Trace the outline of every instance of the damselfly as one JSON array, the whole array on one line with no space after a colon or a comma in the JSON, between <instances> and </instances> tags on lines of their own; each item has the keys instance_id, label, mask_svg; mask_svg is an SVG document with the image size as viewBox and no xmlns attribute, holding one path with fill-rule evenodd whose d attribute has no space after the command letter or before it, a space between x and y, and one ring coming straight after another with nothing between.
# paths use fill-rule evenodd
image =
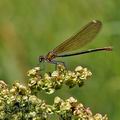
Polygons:
<instances>
[{"instance_id":1,"label":"damselfly","mask_svg":"<svg viewBox=\"0 0 120 120\"><path fill-rule=\"evenodd\" d=\"M61 64L61 63L65 65L64 62L54 60L56 59L54 58L61 57L65 57L77 55L89 53L99 51L111 51L112 49L112 47L111 46L107 47L100 48L90 49L84 51L76 52L71 52L81 48L82 47L93 40L96 35L97 35L101 28L102 24L101 22L97 20L94 20L90 22L85 26L75 35L66 40L51 51L50 52L49 51L47 55L43 56L39 56L39 62L48 62L54 64Z\"/></svg>"}]
</instances>

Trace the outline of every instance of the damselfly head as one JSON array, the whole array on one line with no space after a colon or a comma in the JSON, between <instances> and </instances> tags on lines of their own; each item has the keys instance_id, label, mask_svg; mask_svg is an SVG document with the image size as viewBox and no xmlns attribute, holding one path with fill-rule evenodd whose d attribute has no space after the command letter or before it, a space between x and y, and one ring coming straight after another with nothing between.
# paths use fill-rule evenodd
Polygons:
<instances>
[{"instance_id":1,"label":"damselfly head","mask_svg":"<svg viewBox=\"0 0 120 120\"><path fill-rule=\"evenodd\" d=\"M39 62L41 62L45 60L44 56L39 56Z\"/></svg>"}]
</instances>

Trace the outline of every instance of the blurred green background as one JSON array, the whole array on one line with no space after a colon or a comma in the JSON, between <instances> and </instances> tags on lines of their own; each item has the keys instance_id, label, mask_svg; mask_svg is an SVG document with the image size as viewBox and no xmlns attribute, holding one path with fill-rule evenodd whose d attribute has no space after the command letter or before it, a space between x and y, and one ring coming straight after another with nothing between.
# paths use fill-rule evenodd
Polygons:
<instances>
[{"instance_id":1,"label":"blurred green background","mask_svg":"<svg viewBox=\"0 0 120 120\"><path fill-rule=\"evenodd\" d=\"M120 4L120 0L57 0L0 0L0 79L6 81L10 85L19 80L25 83L27 79L26 76L26 72L38 64L38 56L46 53L51 50L67 38L76 33L80 30L80 28L92 20L95 19L102 21L103 25L102 29L100 33L95 39L95 40L85 47L84 49L100 47L108 46L112 45L115 49L111 52L101 52L79 56L72 57L61 59L66 62L69 69L73 69L79 65L86 67L91 70L93 74L90 80L86 81L85 85L81 88L77 87L69 90L69 89L65 87L52 95L47 95L41 92L41 97L47 101L47 102L52 103L53 98L57 95L63 98L67 98L73 96L83 103L86 106L91 108L94 113L99 112L103 114L108 114L108 117L112 120L118 120L120 116L120 14L119 10ZM54 68L50 66L54 66L46 64L46 66L51 72Z\"/></svg>"}]
</instances>

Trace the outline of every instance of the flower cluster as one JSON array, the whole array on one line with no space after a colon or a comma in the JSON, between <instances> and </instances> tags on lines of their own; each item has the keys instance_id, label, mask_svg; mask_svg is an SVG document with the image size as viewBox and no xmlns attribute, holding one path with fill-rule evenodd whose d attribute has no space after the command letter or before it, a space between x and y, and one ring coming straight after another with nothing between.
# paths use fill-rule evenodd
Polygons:
<instances>
[{"instance_id":1,"label":"flower cluster","mask_svg":"<svg viewBox=\"0 0 120 120\"><path fill-rule=\"evenodd\" d=\"M19 83L19 82L13 84L13 86L9 89L7 85L4 81L0 81L0 120L46 120L51 119L51 116L56 116L56 119L65 120L108 120L107 116L102 116L102 115L98 113L94 115L93 115L91 110L89 108L83 107L85 106L72 97L66 100L64 100L59 97L55 97L54 101L52 105L47 104L45 101L36 96L35 92L39 93L40 90L45 90L48 94L52 93L56 90L61 88L63 84L65 84L70 87L70 88L75 86L76 85L80 86L83 85L84 80L86 80L90 75L91 77L91 72L85 68L83 68L79 66L73 71L69 71L64 68L64 66L58 65L57 70L51 73L46 73L43 75L41 75L39 67L35 67L35 68L29 71L28 70L29 81L28 85L24 85Z\"/></svg>"},{"instance_id":2,"label":"flower cluster","mask_svg":"<svg viewBox=\"0 0 120 120\"><path fill-rule=\"evenodd\" d=\"M108 120L107 116L105 115L106 116L102 116L102 115L98 113L95 115L93 115L91 110L89 109L91 108L85 108L82 103L80 103L75 99L72 97L70 97L70 98L66 100L62 100L61 98L57 97L56 97L54 101L54 105L53 105L55 109L55 111L61 118L61 119L66 120L70 119L68 120Z\"/></svg>"},{"instance_id":3,"label":"flower cluster","mask_svg":"<svg viewBox=\"0 0 120 120\"><path fill-rule=\"evenodd\" d=\"M56 91L56 90L61 88L63 84L67 85L70 88L75 87L73 86L78 85L79 87L83 85L84 81L85 80L93 74L86 68L84 68L80 66L76 67L74 71L70 71L66 70L64 66L60 65L58 65L57 68L57 70L52 72L53 73L46 73L42 76L40 73L40 69L41 68L37 67L29 71L28 72L28 76L30 77L29 86L31 90L32 88L32 91L37 90L35 89L40 90L44 90L46 93L51 94Z\"/></svg>"},{"instance_id":4,"label":"flower cluster","mask_svg":"<svg viewBox=\"0 0 120 120\"><path fill-rule=\"evenodd\" d=\"M49 108L44 101L40 99L34 95L31 94L31 90L25 86L19 83L15 83L10 90L8 89L6 84L2 81L0 81L0 120L29 120L29 119L33 120L37 120L46 119L48 116L48 110Z\"/></svg>"}]
</instances>

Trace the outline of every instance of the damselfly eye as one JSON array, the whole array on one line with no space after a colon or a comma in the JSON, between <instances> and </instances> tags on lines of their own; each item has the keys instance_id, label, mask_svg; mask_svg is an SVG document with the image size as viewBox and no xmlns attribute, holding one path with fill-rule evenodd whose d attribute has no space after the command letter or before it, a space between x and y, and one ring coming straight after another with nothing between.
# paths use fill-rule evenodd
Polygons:
<instances>
[{"instance_id":1,"label":"damselfly eye","mask_svg":"<svg viewBox=\"0 0 120 120\"><path fill-rule=\"evenodd\" d=\"M44 58L43 56L39 56L39 62L41 62L45 59Z\"/></svg>"}]
</instances>

